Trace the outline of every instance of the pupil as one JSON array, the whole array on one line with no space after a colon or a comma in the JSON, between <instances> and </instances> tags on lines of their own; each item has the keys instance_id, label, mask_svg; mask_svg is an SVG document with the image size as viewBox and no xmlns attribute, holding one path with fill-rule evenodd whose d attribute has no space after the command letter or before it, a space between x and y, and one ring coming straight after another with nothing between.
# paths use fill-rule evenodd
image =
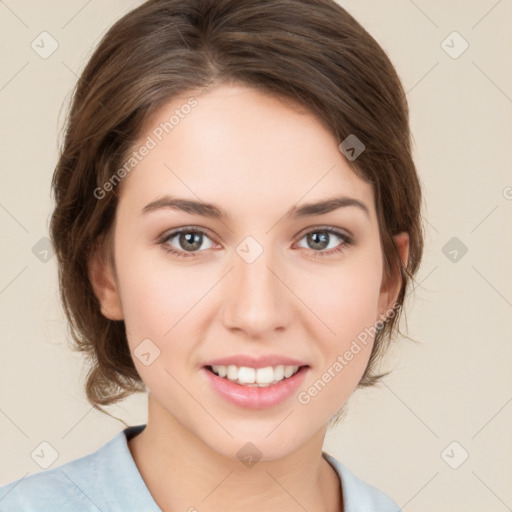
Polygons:
<instances>
[{"instance_id":1,"label":"pupil","mask_svg":"<svg viewBox=\"0 0 512 512\"><path fill-rule=\"evenodd\" d=\"M324 249L328 244L328 234L325 232L314 232L316 233L311 233L308 235L309 241L313 246L313 248L322 249Z\"/></svg>"},{"instance_id":2,"label":"pupil","mask_svg":"<svg viewBox=\"0 0 512 512\"><path fill-rule=\"evenodd\" d=\"M180 245L183 240L187 243L181 245L183 246L182 247L186 248L188 243L190 249L198 249L201 245L201 234L192 232L188 232L181 235Z\"/></svg>"}]
</instances>

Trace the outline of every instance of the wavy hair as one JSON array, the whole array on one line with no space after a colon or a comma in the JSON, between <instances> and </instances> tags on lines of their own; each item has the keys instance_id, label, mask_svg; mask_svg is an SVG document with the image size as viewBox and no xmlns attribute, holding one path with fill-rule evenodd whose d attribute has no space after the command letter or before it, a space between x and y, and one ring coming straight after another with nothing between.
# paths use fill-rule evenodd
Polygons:
<instances>
[{"instance_id":1,"label":"wavy hair","mask_svg":"<svg viewBox=\"0 0 512 512\"><path fill-rule=\"evenodd\" d=\"M86 382L87 400L99 410L145 388L132 360L123 321L112 321L103 316L88 275L88 262L96 247L101 247L109 261L116 208L123 182L99 200L93 192L104 185L122 166L149 116L176 95L229 82L240 83L301 104L320 119L341 143L351 134L355 134L367 148L356 160L347 160L354 172L373 186L383 254L385 279L400 275L401 286L397 301L399 313L391 316L377 332L370 359L358 387L375 385L383 375L374 373L396 330L406 292L419 266L423 250L423 229L420 221L421 189L411 151L408 105L401 82L388 56L371 35L343 8L331 0L149 0L116 21L100 41L77 82L67 116L64 139L52 181L55 204L51 219L50 234L57 258L60 294L75 349L87 355L90 364ZM393 236L404 231L409 234L409 258L405 266L393 241Z\"/></svg>"}]
</instances>

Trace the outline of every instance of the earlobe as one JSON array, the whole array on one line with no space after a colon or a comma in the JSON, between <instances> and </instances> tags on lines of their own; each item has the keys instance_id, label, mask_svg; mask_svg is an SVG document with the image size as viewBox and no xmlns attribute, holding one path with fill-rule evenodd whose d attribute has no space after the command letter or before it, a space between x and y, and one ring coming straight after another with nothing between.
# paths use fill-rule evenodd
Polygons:
<instances>
[{"instance_id":1,"label":"earlobe","mask_svg":"<svg viewBox=\"0 0 512 512\"><path fill-rule=\"evenodd\" d=\"M95 294L99 302L102 315L111 320L123 320L123 315L119 293L112 270L101 255L98 247L93 253L90 259L88 268L89 278Z\"/></svg>"},{"instance_id":2,"label":"earlobe","mask_svg":"<svg viewBox=\"0 0 512 512\"><path fill-rule=\"evenodd\" d=\"M379 308L382 317L386 317L386 312L393 308L399 295L402 283L400 269L396 268L393 276L392 276L383 284L380 295ZM404 266L407 266L409 255L409 234L406 232L401 232L393 237L393 240L397 248Z\"/></svg>"},{"instance_id":3,"label":"earlobe","mask_svg":"<svg viewBox=\"0 0 512 512\"><path fill-rule=\"evenodd\" d=\"M401 258L405 267L408 263L409 251L409 234L406 232L402 232L394 236L394 242L398 249Z\"/></svg>"}]
</instances>

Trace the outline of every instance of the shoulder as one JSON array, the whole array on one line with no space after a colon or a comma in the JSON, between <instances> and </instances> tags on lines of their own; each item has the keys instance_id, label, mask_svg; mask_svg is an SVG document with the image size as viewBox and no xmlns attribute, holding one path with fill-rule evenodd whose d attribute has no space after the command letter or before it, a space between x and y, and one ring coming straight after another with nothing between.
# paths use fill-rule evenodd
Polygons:
<instances>
[{"instance_id":1,"label":"shoulder","mask_svg":"<svg viewBox=\"0 0 512 512\"><path fill-rule=\"evenodd\" d=\"M56 467L26 476L0 487L0 512L74 512L78 510L85 512L103 510L133 510L140 505L147 510L154 510L154 503L137 470L128 448L126 435L139 431L144 426L135 426L124 430L94 452Z\"/></svg>"},{"instance_id":2,"label":"shoulder","mask_svg":"<svg viewBox=\"0 0 512 512\"><path fill-rule=\"evenodd\" d=\"M26 476L0 487L0 512L16 511L31 512L44 512L54 510L66 512L79 509L86 511L98 509L91 503L89 496L95 476L95 460L98 456L98 451L94 453L50 469ZM84 479L88 481L88 485L84 486ZM81 489L81 486L87 487L85 491Z\"/></svg>"},{"instance_id":3,"label":"shoulder","mask_svg":"<svg viewBox=\"0 0 512 512\"><path fill-rule=\"evenodd\" d=\"M381 490L365 482L354 474L345 466L339 461L331 455L323 451L323 456L333 467L337 472L340 477L342 488L344 504L344 512L399 512L401 509L396 502Z\"/></svg>"}]
</instances>

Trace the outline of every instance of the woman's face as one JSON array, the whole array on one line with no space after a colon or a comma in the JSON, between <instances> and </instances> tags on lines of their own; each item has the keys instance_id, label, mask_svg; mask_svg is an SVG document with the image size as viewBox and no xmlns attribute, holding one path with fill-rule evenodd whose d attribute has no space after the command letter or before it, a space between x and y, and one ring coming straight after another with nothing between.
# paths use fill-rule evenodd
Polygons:
<instances>
[{"instance_id":1,"label":"woman's face","mask_svg":"<svg viewBox=\"0 0 512 512\"><path fill-rule=\"evenodd\" d=\"M324 432L329 418L346 402L364 372L373 344L373 326L392 305L396 295L382 288L383 261L372 187L353 173L337 146L341 143L311 114L300 112L249 87L225 85L201 95L177 97L153 115L139 144L117 208L114 240L117 287L101 294L102 310L108 318L124 319L134 363L158 408L159 421L177 423L218 452L233 458L244 444L251 441L266 459L280 458ZM297 375L266 387L249 386L251 381L280 380L291 371L278 366L301 366ZM310 205L340 198L351 200L321 207ZM229 372L226 377L215 376L206 365L219 364L218 373ZM407 249L407 239L400 239L402 255Z\"/></svg>"}]
</instances>

